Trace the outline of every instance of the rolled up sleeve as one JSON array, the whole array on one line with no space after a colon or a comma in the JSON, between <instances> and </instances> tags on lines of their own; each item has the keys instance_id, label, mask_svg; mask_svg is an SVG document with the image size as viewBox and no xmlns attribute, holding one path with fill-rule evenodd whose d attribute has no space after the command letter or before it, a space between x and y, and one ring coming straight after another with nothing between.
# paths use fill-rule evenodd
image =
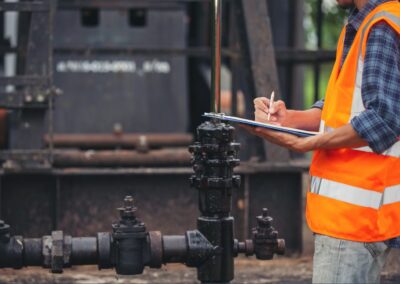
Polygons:
<instances>
[{"instance_id":1,"label":"rolled up sleeve","mask_svg":"<svg viewBox=\"0 0 400 284\"><path fill-rule=\"evenodd\" d=\"M317 101L311 108L317 108L322 110L324 105L324 100L319 100L321 101Z\"/></svg>"},{"instance_id":2,"label":"rolled up sleeve","mask_svg":"<svg viewBox=\"0 0 400 284\"><path fill-rule=\"evenodd\" d=\"M400 39L397 33L388 24L381 22L373 27L368 38L365 57L362 84L362 99L366 110L356 117L352 119L351 124L360 137L367 141L372 150L377 153L382 153L399 140L400 134Z\"/></svg>"}]
</instances>

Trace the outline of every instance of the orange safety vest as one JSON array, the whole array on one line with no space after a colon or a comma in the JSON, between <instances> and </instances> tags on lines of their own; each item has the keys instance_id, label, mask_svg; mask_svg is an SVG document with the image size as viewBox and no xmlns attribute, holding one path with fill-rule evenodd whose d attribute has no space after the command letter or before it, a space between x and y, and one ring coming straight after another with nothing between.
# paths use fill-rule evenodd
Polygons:
<instances>
[{"instance_id":1,"label":"orange safety vest","mask_svg":"<svg viewBox=\"0 0 400 284\"><path fill-rule=\"evenodd\" d=\"M306 214L308 225L313 232L341 239L363 242L373 242L387 240L394 237L400 236L400 140L383 154L376 154L368 147L353 149L318 150L314 154L310 171L312 180L310 190L307 194L307 205ZM361 93L362 78L364 59L368 36L371 29L376 23L384 21L400 34L400 3L396 1L391 1L380 5L369 14L360 27L342 68L340 68L344 46L345 28L340 37L334 68L329 82L321 120L321 131L327 132L347 124L356 116L365 110Z\"/></svg>"}]
</instances>

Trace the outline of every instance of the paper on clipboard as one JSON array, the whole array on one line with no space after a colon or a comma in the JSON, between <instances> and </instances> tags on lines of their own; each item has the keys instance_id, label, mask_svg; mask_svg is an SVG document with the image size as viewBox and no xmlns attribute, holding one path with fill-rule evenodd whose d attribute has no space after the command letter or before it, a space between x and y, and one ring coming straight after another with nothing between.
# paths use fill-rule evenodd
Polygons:
<instances>
[{"instance_id":1,"label":"paper on clipboard","mask_svg":"<svg viewBox=\"0 0 400 284\"><path fill-rule=\"evenodd\" d=\"M211 118L237 123L244 124L256 127L260 127L268 129L282 132L287 133L301 137L307 137L314 136L320 134L320 132L307 131L293 128L278 126L276 125L263 123L237 117L225 115L226 114L212 113L204 113L205 118L206 117Z\"/></svg>"}]
</instances>

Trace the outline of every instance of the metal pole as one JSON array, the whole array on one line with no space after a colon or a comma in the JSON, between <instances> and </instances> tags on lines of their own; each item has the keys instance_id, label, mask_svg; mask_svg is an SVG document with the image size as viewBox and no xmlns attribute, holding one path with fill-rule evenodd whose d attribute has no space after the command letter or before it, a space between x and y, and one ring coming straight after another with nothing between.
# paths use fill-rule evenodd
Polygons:
<instances>
[{"instance_id":1,"label":"metal pole","mask_svg":"<svg viewBox=\"0 0 400 284\"><path fill-rule=\"evenodd\" d=\"M221 8L222 0L213 0L211 3L211 41L212 59L211 82L211 111L219 113L221 112Z\"/></svg>"},{"instance_id":2,"label":"metal pole","mask_svg":"<svg viewBox=\"0 0 400 284\"><path fill-rule=\"evenodd\" d=\"M50 164L52 165L54 161L54 145L53 141L54 131L54 95L55 97L53 82L54 84L53 77L53 53L54 31L54 16L57 4L57 1L50 0L48 3L49 7L48 22L49 26L48 27L48 40L49 38L48 47L48 62L47 71L49 91L48 103L48 112L49 110L48 123L49 123L48 128L49 143L48 144L49 148Z\"/></svg>"}]
</instances>

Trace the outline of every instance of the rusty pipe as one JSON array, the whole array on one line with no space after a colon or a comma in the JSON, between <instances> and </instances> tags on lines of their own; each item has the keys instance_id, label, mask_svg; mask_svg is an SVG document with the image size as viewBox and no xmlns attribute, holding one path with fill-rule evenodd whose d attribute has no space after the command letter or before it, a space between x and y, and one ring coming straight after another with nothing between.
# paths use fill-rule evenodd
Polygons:
<instances>
[{"instance_id":1,"label":"rusty pipe","mask_svg":"<svg viewBox=\"0 0 400 284\"><path fill-rule=\"evenodd\" d=\"M56 150L54 153L54 165L57 167L129 167L152 166L189 166L191 157L186 148L177 148L175 149L171 149L153 150L148 152L130 151L126 150L110 151L98 151Z\"/></svg>"},{"instance_id":2,"label":"rusty pipe","mask_svg":"<svg viewBox=\"0 0 400 284\"><path fill-rule=\"evenodd\" d=\"M57 148L68 148L91 149L111 149L116 148L131 149L144 148L149 149L167 147L182 147L190 145L193 141L193 137L191 134L181 133L175 134L98 134L54 134L53 139L54 146ZM44 138L46 146L48 145L51 138L47 135Z\"/></svg>"}]
</instances>

